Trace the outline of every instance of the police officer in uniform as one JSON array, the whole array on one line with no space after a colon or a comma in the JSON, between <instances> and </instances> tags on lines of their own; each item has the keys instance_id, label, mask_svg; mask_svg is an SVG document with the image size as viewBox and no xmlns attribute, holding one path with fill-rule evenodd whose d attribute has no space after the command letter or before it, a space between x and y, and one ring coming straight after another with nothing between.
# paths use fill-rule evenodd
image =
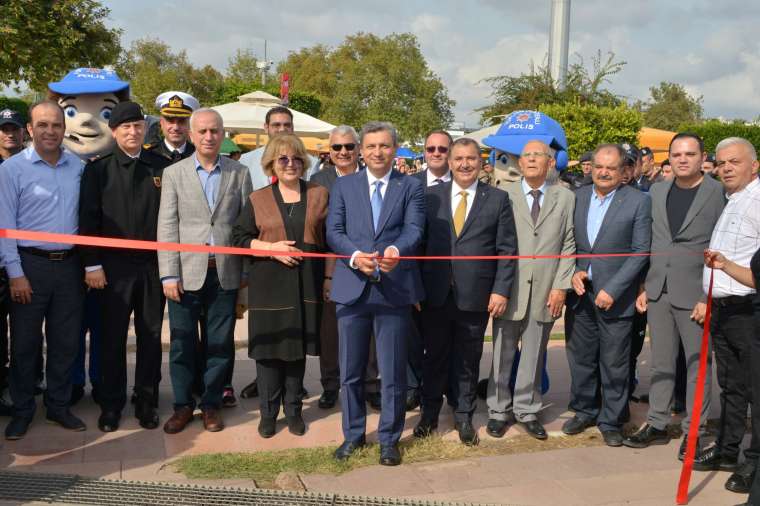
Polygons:
<instances>
[{"instance_id":1,"label":"police officer in uniform","mask_svg":"<svg viewBox=\"0 0 760 506\"><path fill-rule=\"evenodd\" d=\"M126 403L127 377L126 348L130 316L134 313L137 354L135 377L136 402L135 415L142 427L154 430L160 422L156 411L162 352L161 333L165 301L158 271L157 256L155 251L83 247L81 253L85 268L85 281L90 290L101 290L103 334L100 350L100 374L99 403L102 409L97 425L104 433L118 430L122 410ZM161 190L161 179L165 161L151 151L142 149L145 126L144 116L139 104L127 101L119 103L113 110L108 124L117 143L113 152L87 164L81 182L79 217L79 231L83 235L155 241Z\"/></svg>"}]
</instances>

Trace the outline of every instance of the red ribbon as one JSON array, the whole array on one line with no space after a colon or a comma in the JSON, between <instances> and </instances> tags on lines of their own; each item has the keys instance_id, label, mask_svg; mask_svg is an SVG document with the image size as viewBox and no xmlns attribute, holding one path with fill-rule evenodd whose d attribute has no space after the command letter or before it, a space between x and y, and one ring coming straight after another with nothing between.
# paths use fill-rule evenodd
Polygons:
<instances>
[{"instance_id":1,"label":"red ribbon","mask_svg":"<svg viewBox=\"0 0 760 506\"><path fill-rule=\"evenodd\" d=\"M711 314L713 279L714 272L711 268L707 296L705 317L702 338L697 381L687 440L687 446L677 490L676 503L680 505L688 504L688 490L693 467L699 430L702 406L703 402L705 377L707 373L707 361L709 350L709 341Z\"/></svg>"},{"instance_id":2,"label":"red ribbon","mask_svg":"<svg viewBox=\"0 0 760 506\"><path fill-rule=\"evenodd\" d=\"M340 255L332 253L319 253L276 251L224 246L215 246L113 238L65 234L9 229L0 229L0 238L100 247L160 251L167 251L240 255L281 256L312 258L325 258L348 259L351 255ZM670 255L670 253L608 253L603 254L541 255L493 255L471 256L400 256L399 260L496 260L585 258L638 257L646 257L664 255Z\"/></svg>"}]
</instances>

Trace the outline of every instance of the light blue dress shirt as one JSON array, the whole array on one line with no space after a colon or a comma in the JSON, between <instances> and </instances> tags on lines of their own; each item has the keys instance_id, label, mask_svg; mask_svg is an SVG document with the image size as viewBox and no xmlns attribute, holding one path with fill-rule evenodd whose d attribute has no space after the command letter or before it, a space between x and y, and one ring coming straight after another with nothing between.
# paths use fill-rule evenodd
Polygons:
<instances>
[{"instance_id":1,"label":"light blue dress shirt","mask_svg":"<svg viewBox=\"0 0 760 506\"><path fill-rule=\"evenodd\" d=\"M197 173L199 177L202 189L204 193L210 211L213 211L215 206L215 202L218 195L218 189L221 177L220 159L218 156L217 158L214 169L210 171L205 170L198 160L196 155L193 155ZM208 243L210 245L214 245L213 232L210 235Z\"/></svg>"},{"instance_id":2,"label":"light blue dress shirt","mask_svg":"<svg viewBox=\"0 0 760 506\"><path fill-rule=\"evenodd\" d=\"M529 193L533 190L523 177L521 180L522 190L526 198L528 209L530 210L532 209L534 197ZM543 202L546 191L546 182L537 189L541 192L539 196L539 206L543 208Z\"/></svg>"},{"instance_id":3,"label":"light blue dress shirt","mask_svg":"<svg viewBox=\"0 0 760 506\"><path fill-rule=\"evenodd\" d=\"M587 219L587 235L591 247L593 247L605 216L610 206L616 192L616 189L603 197L598 197L595 186L592 188ZM588 280L592 279L591 265L589 264L588 273Z\"/></svg>"},{"instance_id":4,"label":"light blue dress shirt","mask_svg":"<svg viewBox=\"0 0 760 506\"><path fill-rule=\"evenodd\" d=\"M84 167L83 163L76 155L64 150L55 166L50 165L41 158L32 146L13 156L0 165L0 228L78 235L78 211L80 182ZM74 245L23 240L4 239L0 241L0 255L9 277L14 278L24 276L17 247L33 247L52 251L71 249Z\"/></svg>"}]
</instances>

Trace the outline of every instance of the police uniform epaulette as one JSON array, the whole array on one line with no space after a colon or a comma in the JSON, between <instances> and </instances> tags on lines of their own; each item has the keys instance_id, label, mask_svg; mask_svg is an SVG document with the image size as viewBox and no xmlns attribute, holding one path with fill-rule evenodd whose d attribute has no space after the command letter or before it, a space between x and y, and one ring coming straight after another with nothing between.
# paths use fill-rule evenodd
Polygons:
<instances>
[{"instance_id":1,"label":"police uniform epaulette","mask_svg":"<svg viewBox=\"0 0 760 506\"><path fill-rule=\"evenodd\" d=\"M151 150L155 148L160 144L158 143L145 143L147 144L143 144L142 148L146 150Z\"/></svg>"}]
</instances>

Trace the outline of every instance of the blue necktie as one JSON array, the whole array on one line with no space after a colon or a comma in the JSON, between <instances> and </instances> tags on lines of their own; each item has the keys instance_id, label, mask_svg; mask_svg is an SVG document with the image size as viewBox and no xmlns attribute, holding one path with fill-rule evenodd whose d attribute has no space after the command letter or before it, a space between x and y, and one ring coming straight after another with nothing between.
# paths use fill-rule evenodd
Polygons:
<instances>
[{"instance_id":1,"label":"blue necktie","mask_svg":"<svg viewBox=\"0 0 760 506\"><path fill-rule=\"evenodd\" d=\"M371 205L373 217L373 223L375 231L376 232L378 228L379 220L382 208L383 200L381 192L381 188L384 183L382 181L378 180L373 183L375 186L371 199Z\"/></svg>"}]
</instances>

